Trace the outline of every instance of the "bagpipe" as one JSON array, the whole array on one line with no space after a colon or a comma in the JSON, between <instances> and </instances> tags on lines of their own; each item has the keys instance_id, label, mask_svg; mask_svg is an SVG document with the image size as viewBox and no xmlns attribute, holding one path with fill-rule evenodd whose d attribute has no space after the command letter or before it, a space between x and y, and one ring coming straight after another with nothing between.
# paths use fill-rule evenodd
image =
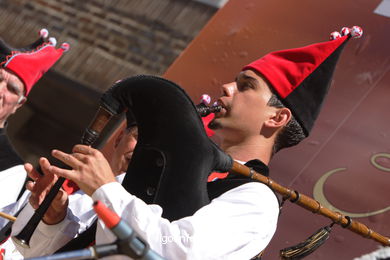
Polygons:
<instances>
[{"instance_id":1,"label":"bagpipe","mask_svg":"<svg viewBox=\"0 0 390 260\"><path fill-rule=\"evenodd\" d=\"M91 144L96 140L103 129L112 116L125 112L135 118L138 128L138 141L122 185L131 193L148 203L154 203L160 205L163 209L163 217L173 220L192 215L196 211L210 202L207 190L207 177L212 172L229 172L241 175L246 178L261 182L283 197L284 201L288 200L312 212L329 218L333 224L338 224L366 238L372 239L386 246L390 246L390 239L372 230L365 225L337 212L331 210L323 206L317 201L292 189L283 186L257 172L253 169L237 162L224 152L207 136L199 114L205 115L214 111L218 111L218 107L196 106L182 88L170 81L158 77L141 75L124 79L116 83L106 92L102 96L99 109L83 136L82 143ZM59 180L25 227L13 240L27 246L34 231L62 184L63 180ZM289 248L281 252L282 257L288 259L309 254L322 242L328 237L329 228L326 228L297 247Z\"/></svg>"}]
</instances>

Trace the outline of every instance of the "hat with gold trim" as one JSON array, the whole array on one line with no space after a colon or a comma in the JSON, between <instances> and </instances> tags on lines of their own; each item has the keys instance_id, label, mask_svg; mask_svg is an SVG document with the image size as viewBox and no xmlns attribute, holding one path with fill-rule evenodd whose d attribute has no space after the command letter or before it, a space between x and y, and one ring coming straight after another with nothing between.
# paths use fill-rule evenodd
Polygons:
<instances>
[{"instance_id":1,"label":"hat with gold trim","mask_svg":"<svg viewBox=\"0 0 390 260\"><path fill-rule=\"evenodd\" d=\"M25 96L27 96L31 90L33 86L55 63L62 55L66 51L69 49L69 44L63 43L60 48L56 48L56 39L52 37L48 38L48 31L45 29L41 29L39 33L39 39L31 44L21 48L13 48L0 39L0 63L1 67L9 70L16 74L21 79L25 86L26 91Z\"/></svg>"}]
</instances>

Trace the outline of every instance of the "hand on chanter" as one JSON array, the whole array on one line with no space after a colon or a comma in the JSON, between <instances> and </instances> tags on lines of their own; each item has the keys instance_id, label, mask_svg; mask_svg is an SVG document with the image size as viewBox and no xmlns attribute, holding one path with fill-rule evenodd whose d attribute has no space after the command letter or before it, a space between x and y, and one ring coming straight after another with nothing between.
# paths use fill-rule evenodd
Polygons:
<instances>
[{"instance_id":1,"label":"hand on chanter","mask_svg":"<svg viewBox=\"0 0 390 260\"><path fill-rule=\"evenodd\" d=\"M51 165L49 170L56 175L64 177L73 181L87 194L90 196L94 193L96 189L107 183L114 182L116 181L114 175L108 162L101 152L95 149L85 145L75 145L72 151L74 153L70 154L57 150L53 150L52 155L72 168L71 170L64 169Z\"/></svg>"},{"instance_id":2,"label":"hand on chanter","mask_svg":"<svg viewBox=\"0 0 390 260\"><path fill-rule=\"evenodd\" d=\"M41 175L37 172L36 172L31 164L27 163L24 165L25 169L29 177L34 181L28 181L25 188L32 192L29 201L34 209L37 209L44 199L52 187L58 179L58 177L49 171L50 163L46 158L40 158L39 163L41 167L43 175ZM43 220L46 224L53 225L58 223L62 221L65 217L67 212L68 202L68 195L64 190L60 189L50 206L44 215Z\"/></svg>"}]
</instances>

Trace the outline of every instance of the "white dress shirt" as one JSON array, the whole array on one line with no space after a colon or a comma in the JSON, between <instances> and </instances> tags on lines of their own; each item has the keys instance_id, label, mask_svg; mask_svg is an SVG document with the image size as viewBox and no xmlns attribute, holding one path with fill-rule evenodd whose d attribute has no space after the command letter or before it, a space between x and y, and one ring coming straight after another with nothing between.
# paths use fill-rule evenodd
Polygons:
<instances>
[{"instance_id":1,"label":"white dress shirt","mask_svg":"<svg viewBox=\"0 0 390 260\"><path fill-rule=\"evenodd\" d=\"M11 204L15 203L20 192L24 184L27 174L25 170L23 165L17 165L2 171L0 171L0 190L1 194L0 199L0 210L3 212L10 214L10 213L7 209Z\"/></svg>"},{"instance_id":2,"label":"white dress shirt","mask_svg":"<svg viewBox=\"0 0 390 260\"><path fill-rule=\"evenodd\" d=\"M162 209L159 205L148 205L136 197L130 194L118 183L113 182L101 186L92 196L92 200L100 200L119 215L142 237L149 243L151 249L167 259L173 260L194 259L249 259L264 249L268 244L276 230L279 208L276 196L266 185L255 182L245 184L228 191L216 198L209 204L198 210L194 215L171 222L161 217ZM79 215L72 212L72 201L70 205L66 219L59 224L50 226L41 222L33 236L30 243L31 248L27 250L23 248L18 247L22 254L27 257L52 254L89 224L81 224L83 216L88 217L91 212ZM116 240L115 236L99 221L96 237L96 244L106 244ZM23 222L20 216L14 226L13 233L17 234L20 226ZM116 255L104 259L131 259L126 256ZM90 198L89 205L93 202Z\"/></svg>"}]
</instances>

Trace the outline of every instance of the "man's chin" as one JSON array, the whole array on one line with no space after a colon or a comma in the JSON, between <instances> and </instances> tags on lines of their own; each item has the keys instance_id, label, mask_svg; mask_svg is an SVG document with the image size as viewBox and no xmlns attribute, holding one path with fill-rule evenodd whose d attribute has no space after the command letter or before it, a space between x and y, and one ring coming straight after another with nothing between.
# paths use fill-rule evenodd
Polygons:
<instances>
[{"instance_id":1,"label":"man's chin","mask_svg":"<svg viewBox=\"0 0 390 260\"><path fill-rule=\"evenodd\" d=\"M218 120L216 119L212 120L208 125L208 129L209 128L212 130L217 130L222 128L222 126Z\"/></svg>"}]
</instances>

